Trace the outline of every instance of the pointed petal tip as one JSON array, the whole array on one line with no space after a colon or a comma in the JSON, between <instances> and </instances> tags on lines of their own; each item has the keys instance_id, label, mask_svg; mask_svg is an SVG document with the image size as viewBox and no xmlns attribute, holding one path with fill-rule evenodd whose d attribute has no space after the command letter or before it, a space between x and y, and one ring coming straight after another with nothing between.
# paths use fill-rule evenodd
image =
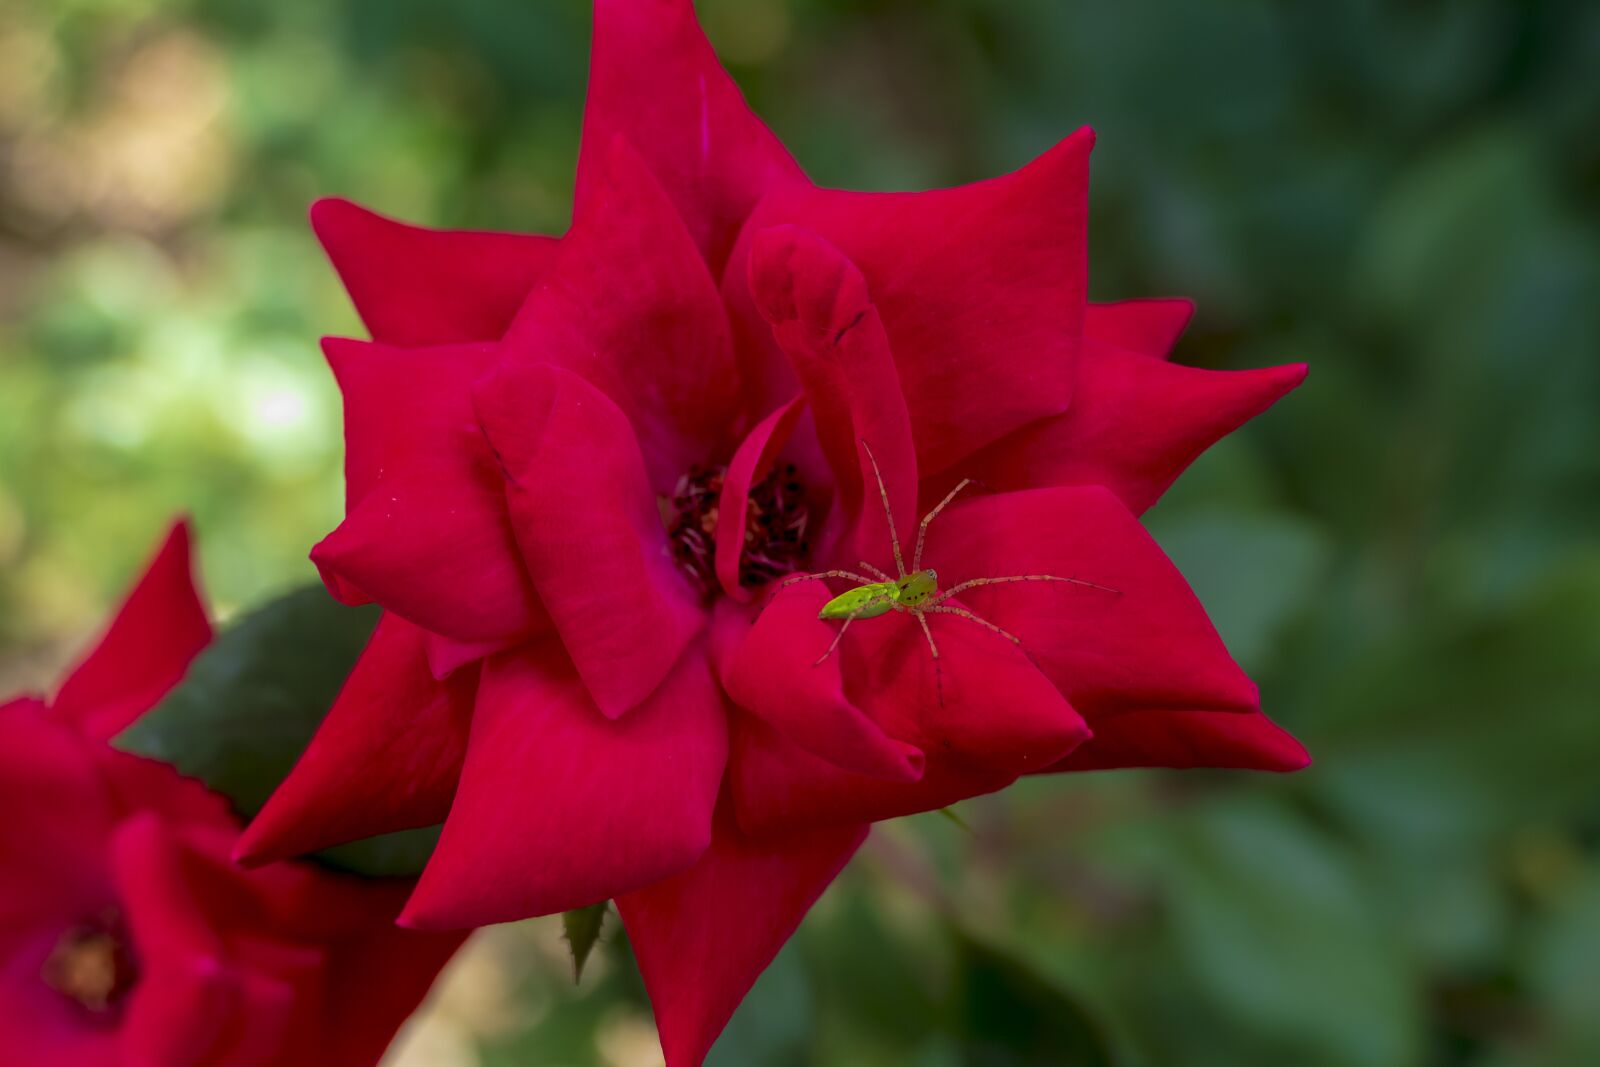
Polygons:
<instances>
[{"instance_id":1,"label":"pointed petal tip","mask_svg":"<svg viewBox=\"0 0 1600 1067\"><path fill-rule=\"evenodd\" d=\"M316 198L307 208L307 217L314 231L321 238L329 231L338 227L341 222L347 219L373 213L346 198L332 196Z\"/></svg>"},{"instance_id":2,"label":"pointed petal tip","mask_svg":"<svg viewBox=\"0 0 1600 1067\"><path fill-rule=\"evenodd\" d=\"M171 520L166 537L163 543L163 551L169 549L186 553L191 551L194 538L194 521L192 515L187 512L180 512Z\"/></svg>"},{"instance_id":3,"label":"pointed petal tip","mask_svg":"<svg viewBox=\"0 0 1600 1067\"><path fill-rule=\"evenodd\" d=\"M1308 752L1302 749L1298 756L1285 759L1277 769L1279 773L1293 773L1308 769L1313 765L1314 759Z\"/></svg>"},{"instance_id":4,"label":"pointed petal tip","mask_svg":"<svg viewBox=\"0 0 1600 1067\"><path fill-rule=\"evenodd\" d=\"M195 571L191 522L181 515L172 522L96 643L78 660L56 691L51 705L97 739L108 741L153 706L181 679L191 661L210 641L214 632Z\"/></svg>"},{"instance_id":5,"label":"pointed petal tip","mask_svg":"<svg viewBox=\"0 0 1600 1067\"><path fill-rule=\"evenodd\" d=\"M1229 431L1262 414L1305 382L1309 372L1308 364L1296 363L1256 369L1219 373L1236 376L1232 379L1241 386L1238 398L1242 403L1238 413L1242 416Z\"/></svg>"},{"instance_id":6,"label":"pointed petal tip","mask_svg":"<svg viewBox=\"0 0 1600 1067\"><path fill-rule=\"evenodd\" d=\"M279 815L281 807L276 793L260 811L245 824L230 853L231 862L246 869L256 869L276 863L295 859L305 854L302 841L292 820L286 820Z\"/></svg>"},{"instance_id":7,"label":"pointed petal tip","mask_svg":"<svg viewBox=\"0 0 1600 1067\"><path fill-rule=\"evenodd\" d=\"M307 209L308 222L325 254L337 270L344 265L342 257L357 250L358 241L375 227L405 229L407 225L374 211L344 197L331 196L315 199Z\"/></svg>"},{"instance_id":8,"label":"pointed petal tip","mask_svg":"<svg viewBox=\"0 0 1600 1067\"><path fill-rule=\"evenodd\" d=\"M1072 746L1069 752L1092 740L1095 733L1086 720L1079 717L1079 728L1075 731Z\"/></svg>"},{"instance_id":9,"label":"pointed petal tip","mask_svg":"<svg viewBox=\"0 0 1600 1067\"><path fill-rule=\"evenodd\" d=\"M1315 761L1301 741L1286 730L1273 724L1274 729L1270 737L1264 738L1259 746L1261 758L1260 769L1274 773L1294 773L1309 768Z\"/></svg>"},{"instance_id":10,"label":"pointed petal tip","mask_svg":"<svg viewBox=\"0 0 1600 1067\"><path fill-rule=\"evenodd\" d=\"M261 841L251 834L248 826L230 851L230 860L236 865L245 869L255 869L289 857L276 855Z\"/></svg>"},{"instance_id":11,"label":"pointed petal tip","mask_svg":"<svg viewBox=\"0 0 1600 1067\"><path fill-rule=\"evenodd\" d=\"M421 932L441 932L454 929L462 929L459 925L451 924L429 908L425 903L419 904L415 891L396 919L396 925L404 929Z\"/></svg>"},{"instance_id":12,"label":"pointed petal tip","mask_svg":"<svg viewBox=\"0 0 1600 1067\"><path fill-rule=\"evenodd\" d=\"M347 403L353 370L359 378L360 361L368 358L382 347L378 342L332 335L320 338L319 347L341 393L345 394Z\"/></svg>"},{"instance_id":13,"label":"pointed petal tip","mask_svg":"<svg viewBox=\"0 0 1600 1067\"><path fill-rule=\"evenodd\" d=\"M1003 181L1025 173L1051 169L1056 166L1074 167L1081 166L1086 167L1097 142L1097 134L1091 126L1084 125L1063 138L1018 171L993 179Z\"/></svg>"}]
</instances>

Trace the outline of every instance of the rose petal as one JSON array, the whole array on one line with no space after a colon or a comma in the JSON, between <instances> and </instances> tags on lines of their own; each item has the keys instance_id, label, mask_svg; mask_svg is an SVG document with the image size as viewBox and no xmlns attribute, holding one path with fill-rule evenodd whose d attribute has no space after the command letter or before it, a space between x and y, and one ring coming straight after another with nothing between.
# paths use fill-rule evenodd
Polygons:
<instances>
[{"instance_id":1,"label":"rose petal","mask_svg":"<svg viewBox=\"0 0 1600 1067\"><path fill-rule=\"evenodd\" d=\"M499 340L523 299L553 261L559 241L543 236L484 232L433 230L397 222L342 199L320 199L311 208L311 223L374 340L409 347Z\"/></svg>"},{"instance_id":2,"label":"rose petal","mask_svg":"<svg viewBox=\"0 0 1600 1067\"><path fill-rule=\"evenodd\" d=\"M549 627L519 556L506 556L507 519L502 495L480 484L394 477L362 501L337 528L314 547L311 556L331 594L344 604L375 602L412 622L463 643L497 649L514 645Z\"/></svg>"},{"instance_id":3,"label":"rose petal","mask_svg":"<svg viewBox=\"0 0 1600 1067\"><path fill-rule=\"evenodd\" d=\"M915 506L916 462L906 405L883 326L860 271L835 248L811 232L786 225L762 232L754 239L749 258L749 287L777 342L792 363L807 396L821 447L835 479L834 507L815 543L814 557L823 561L837 558L853 569L858 558L878 559L888 571L892 558L890 531L872 460L880 472L900 531Z\"/></svg>"},{"instance_id":4,"label":"rose petal","mask_svg":"<svg viewBox=\"0 0 1600 1067\"><path fill-rule=\"evenodd\" d=\"M1073 405L1066 413L1022 429L967 460L925 489L925 498L936 499L958 473L975 478L991 490L1006 490L1071 485L1102 485L1114 492L1135 515L1147 510L1194 460L1213 444L1259 414L1305 380L1304 364L1245 371L1202 370L1165 362L1091 341L1086 346Z\"/></svg>"},{"instance_id":5,"label":"rose petal","mask_svg":"<svg viewBox=\"0 0 1600 1067\"><path fill-rule=\"evenodd\" d=\"M967 578L1045 574L1091 582L1117 592L1056 582L1006 584L972 589L961 598L973 612L1017 636L1034 659L1096 731L1103 716L1139 709L1258 710L1257 690L1230 657L1189 586L1141 526L1109 492L1099 486L1037 490L982 497L952 507L929 529L928 561L938 568L942 588L951 589Z\"/></svg>"},{"instance_id":6,"label":"rose petal","mask_svg":"<svg viewBox=\"0 0 1600 1067\"><path fill-rule=\"evenodd\" d=\"M961 800L998 791L1015 781L1018 774L969 765L936 751L929 753L923 776L914 783L894 782L850 772L806 751L751 714L737 714L732 723L729 786L741 830L758 838L808 829L879 821L942 808Z\"/></svg>"},{"instance_id":7,"label":"rose petal","mask_svg":"<svg viewBox=\"0 0 1600 1067\"><path fill-rule=\"evenodd\" d=\"M724 475L723 487L718 506L718 517L715 535L715 568L719 584L725 596L745 602L754 596L754 591L740 584L742 555L744 555L750 488L767 476L776 457L788 442L805 410L805 397L797 396L771 413L749 433L736 451Z\"/></svg>"},{"instance_id":8,"label":"rose petal","mask_svg":"<svg viewBox=\"0 0 1600 1067\"><path fill-rule=\"evenodd\" d=\"M435 679L442 680L448 678L463 667L477 662L514 645L523 643L523 639L482 641L476 642L459 640L424 630L423 647L427 662Z\"/></svg>"},{"instance_id":9,"label":"rose petal","mask_svg":"<svg viewBox=\"0 0 1600 1067\"><path fill-rule=\"evenodd\" d=\"M795 186L778 187L757 206L724 279L724 291L739 332L752 347L762 342L738 262L762 229L791 222L815 232L859 266L879 311L898 366L923 474L934 473L1035 419L1063 412L1071 400L1076 356L1083 331L1087 275L1086 235L1088 160L1094 136L1086 128L1012 175L958 188L914 193L856 193ZM768 399L784 395L786 385L754 358L747 364L753 392Z\"/></svg>"},{"instance_id":10,"label":"rose petal","mask_svg":"<svg viewBox=\"0 0 1600 1067\"><path fill-rule=\"evenodd\" d=\"M434 679L425 656L426 633L392 613L385 613L323 722L294 768L240 837L234 855L241 861L256 865L390 832L436 824L447 816L464 760L477 682L477 671L459 671L443 682Z\"/></svg>"},{"instance_id":11,"label":"rose petal","mask_svg":"<svg viewBox=\"0 0 1600 1067\"><path fill-rule=\"evenodd\" d=\"M584 378L611 398L630 418L657 493L668 494L690 466L727 453L737 413L739 386L725 312L712 277L665 193L633 150L620 140L613 145L606 168L597 172L553 268L525 304L505 340L510 357L560 365Z\"/></svg>"},{"instance_id":12,"label":"rose petal","mask_svg":"<svg viewBox=\"0 0 1600 1067\"><path fill-rule=\"evenodd\" d=\"M173 526L158 552L128 596L99 642L69 675L53 702L56 713L75 721L85 735L101 741L113 737L154 704L183 676L191 660L210 640L212 632L193 580L190 525L182 520Z\"/></svg>"},{"instance_id":13,"label":"rose petal","mask_svg":"<svg viewBox=\"0 0 1600 1067\"><path fill-rule=\"evenodd\" d=\"M1048 769L1049 773L1140 767L1191 768L1204 767L1286 772L1301 770L1312 762L1308 753L1296 739L1259 712L1243 714L1233 712L1157 710L1117 716L1099 722L1094 738Z\"/></svg>"},{"instance_id":14,"label":"rose petal","mask_svg":"<svg viewBox=\"0 0 1600 1067\"><path fill-rule=\"evenodd\" d=\"M1114 347L1159 359L1166 359L1193 317L1195 306L1191 300L1180 298L1157 298L1105 303L1089 303L1083 330L1086 338Z\"/></svg>"},{"instance_id":15,"label":"rose petal","mask_svg":"<svg viewBox=\"0 0 1600 1067\"><path fill-rule=\"evenodd\" d=\"M476 406L486 434L500 461L520 551L545 607L593 697L604 713L615 718L645 698L658 684L705 622L699 596L670 555L663 522L632 430L623 412L594 386L559 366L506 362L475 388Z\"/></svg>"},{"instance_id":16,"label":"rose petal","mask_svg":"<svg viewBox=\"0 0 1600 1067\"><path fill-rule=\"evenodd\" d=\"M584 212L613 139L620 134L638 149L671 198L715 274L719 275L739 228L760 196L776 183L803 180L799 167L776 137L750 112L736 84L722 68L698 25L691 0L596 0L593 44L576 193L576 211Z\"/></svg>"},{"instance_id":17,"label":"rose petal","mask_svg":"<svg viewBox=\"0 0 1600 1067\"><path fill-rule=\"evenodd\" d=\"M412 349L340 338L324 338L322 348L344 398L346 507L352 510L382 478L399 474L428 477L471 475L478 467L492 471L475 422L470 399L471 383L499 360L500 349L494 344L457 345Z\"/></svg>"},{"instance_id":18,"label":"rose petal","mask_svg":"<svg viewBox=\"0 0 1600 1067\"><path fill-rule=\"evenodd\" d=\"M971 620L947 615L928 615L928 633L908 614L896 613L853 625L836 652L844 656L845 691L891 735L924 751L955 759L973 767L1013 774L1053 763L1084 741L1090 732L1082 718L1028 656L1014 644ZM819 650L814 641L801 647L800 655ZM940 655L935 661L928 639L930 633Z\"/></svg>"},{"instance_id":19,"label":"rose petal","mask_svg":"<svg viewBox=\"0 0 1600 1067\"><path fill-rule=\"evenodd\" d=\"M364 879L333 874L309 863L278 863L243 874L228 860L228 834L202 834L186 828L181 835L186 868L184 881L193 898L186 903L225 937L231 963L254 976L260 989L274 992L288 1018L271 1037L285 1042L272 1064L291 1062L312 1067L369 1067L382 1058L399 1022L416 1008L441 968L464 938L463 932L427 933L402 930L394 924L410 885L399 879ZM243 1038L244 1054L272 1045L269 1040Z\"/></svg>"},{"instance_id":20,"label":"rose petal","mask_svg":"<svg viewBox=\"0 0 1600 1067\"><path fill-rule=\"evenodd\" d=\"M493 345L404 349L330 339L324 346L345 397L349 510L344 522L312 551L332 595L346 603L378 602L423 628L465 642L501 647L549 627L520 560L504 499L501 475L477 425L469 391L471 380L498 357Z\"/></svg>"},{"instance_id":21,"label":"rose petal","mask_svg":"<svg viewBox=\"0 0 1600 1067\"><path fill-rule=\"evenodd\" d=\"M0 856L34 858L27 877L0 879L0 937L40 921L41 914L71 922L79 920L74 912L88 906L92 915L102 904L106 889L99 843L116 816L113 797L100 779L87 746L71 724L56 718L38 700L18 699L0 706L0 808L9 814L0 824Z\"/></svg>"},{"instance_id":22,"label":"rose petal","mask_svg":"<svg viewBox=\"0 0 1600 1067\"><path fill-rule=\"evenodd\" d=\"M404 925L427 929L475 926L583 907L647 885L692 865L710 842L712 813L727 754L725 711L702 654L691 650L650 698L621 720L607 719L594 705L557 641L499 655L486 664L460 788L439 844L401 920Z\"/></svg>"},{"instance_id":23,"label":"rose petal","mask_svg":"<svg viewBox=\"0 0 1600 1067\"><path fill-rule=\"evenodd\" d=\"M924 760L920 748L888 737L876 722L845 695L841 673L842 656L816 663L819 650L826 648L839 624L822 622L816 614L830 594L818 583L804 583L780 589L739 643L723 680L730 698L777 729L796 744L838 766L870 777L912 782L922 775ZM743 618L727 611L719 614L718 626L749 627Z\"/></svg>"},{"instance_id":24,"label":"rose petal","mask_svg":"<svg viewBox=\"0 0 1600 1067\"><path fill-rule=\"evenodd\" d=\"M153 814L143 813L121 825L110 845L120 901L133 939L140 947L140 980L134 989L122 1033L125 1052L135 1062L197 1066L209 1056L225 1055L235 1043L235 1031L253 1007L282 1024L282 1013L265 1002L250 1003L247 977L230 964L224 939L202 918L196 895L187 882L181 845ZM280 1045L263 1026L256 1055L276 1053Z\"/></svg>"},{"instance_id":25,"label":"rose petal","mask_svg":"<svg viewBox=\"0 0 1600 1067\"><path fill-rule=\"evenodd\" d=\"M617 899L617 905L652 1003L667 1067L698 1067L746 993L798 926L807 911L853 856L869 832L864 825L762 839L745 838L725 813L719 816L712 846L695 866L675 877Z\"/></svg>"}]
</instances>

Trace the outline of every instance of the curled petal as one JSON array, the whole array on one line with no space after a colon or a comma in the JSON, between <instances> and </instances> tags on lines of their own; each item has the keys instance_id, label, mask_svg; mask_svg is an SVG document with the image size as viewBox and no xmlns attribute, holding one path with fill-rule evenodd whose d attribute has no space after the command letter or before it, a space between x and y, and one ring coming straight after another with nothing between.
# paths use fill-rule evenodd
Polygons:
<instances>
[{"instance_id":1,"label":"curled petal","mask_svg":"<svg viewBox=\"0 0 1600 1067\"><path fill-rule=\"evenodd\" d=\"M411 622L465 643L496 649L507 647L549 627L519 556L506 554L507 519L502 495L480 484L395 477L367 496L334 531L315 546L311 555L333 597L348 605L375 601Z\"/></svg>"},{"instance_id":2,"label":"curled petal","mask_svg":"<svg viewBox=\"0 0 1600 1067\"><path fill-rule=\"evenodd\" d=\"M1090 303L1087 307L1084 331L1086 339L1158 359L1166 359L1193 317L1195 307L1192 301L1182 298L1156 298L1131 300L1108 303Z\"/></svg>"},{"instance_id":3,"label":"curled petal","mask_svg":"<svg viewBox=\"0 0 1600 1067\"><path fill-rule=\"evenodd\" d=\"M710 842L712 813L727 754L725 711L703 655L691 650L648 700L620 720L607 719L594 705L558 642L551 641L494 657L486 664L460 788L439 844L403 916L403 925L429 929L475 926L583 907L655 882L693 865Z\"/></svg>"},{"instance_id":4,"label":"curled petal","mask_svg":"<svg viewBox=\"0 0 1600 1067\"><path fill-rule=\"evenodd\" d=\"M322 199L311 207L311 223L374 340L388 344L411 347L499 340L525 296L548 268L560 242L544 236L428 229L398 222L341 199Z\"/></svg>"},{"instance_id":5,"label":"curled petal","mask_svg":"<svg viewBox=\"0 0 1600 1067\"><path fill-rule=\"evenodd\" d=\"M677 876L616 899L653 1006L667 1067L699 1067L741 1000L795 930L812 905L868 837L868 826L860 825L764 838L744 837L727 813L719 813L713 843L697 864Z\"/></svg>"},{"instance_id":6,"label":"curled petal","mask_svg":"<svg viewBox=\"0 0 1600 1067\"><path fill-rule=\"evenodd\" d=\"M56 713L69 717L89 736L103 741L116 735L152 706L183 676L191 659L210 641L212 631L194 582L189 524L185 521L176 523L96 646L69 675L53 702Z\"/></svg>"},{"instance_id":7,"label":"curled petal","mask_svg":"<svg viewBox=\"0 0 1600 1067\"><path fill-rule=\"evenodd\" d=\"M839 624L820 621L816 613L829 596L820 583L806 583L781 589L739 643L724 680L729 696L739 705L757 715L802 748L842 768L876 778L910 782L920 777L924 766L923 752L915 746L889 737L877 723L846 696L841 675L842 656L817 663L818 652L826 648ZM743 620L724 616L718 624L744 626Z\"/></svg>"},{"instance_id":8,"label":"curled petal","mask_svg":"<svg viewBox=\"0 0 1600 1067\"><path fill-rule=\"evenodd\" d=\"M1065 414L1025 427L959 465L960 472L997 491L1071 485L1103 485L1114 493L1137 515L1149 508L1196 458L1217 441L1261 413L1304 380L1307 367L1300 365L1241 371L1205 370L1169 363L1090 341L1081 360L1075 401ZM936 494L948 477L927 491Z\"/></svg>"},{"instance_id":9,"label":"curled petal","mask_svg":"<svg viewBox=\"0 0 1600 1067\"><path fill-rule=\"evenodd\" d=\"M691 0L596 0L590 75L577 180L576 211L582 213L599 182L605 155L615 137L621 135L637 148L668 193L714 273L719 275L739 228L763 193L777 184L803 180L800 169L776 137L750 112L736 84L721 66L700 29Z\"/></svg>"},{"instance_id":10,"label":"curled petal","mask_svg":"<svg viewBox=\"0 0 1600 1067\"><path fill-rule=\"evenodd\" d=\"M546 608L587 687L605 715L619 716L649 695L705 623L699 597L674 562L637 442L623 412L605 395L578 376L557 366L508 362L476 386L475 397L482 425L504 471L505 489L521 553Z\"/></svg>"},{"instance_id":11,"label":"curled petal","mask_svg":"<svg viewBox=\"0 0 1600 1067\"><path fill-rule=\"evenodd\" d=\"M1051 772L1081 771L1138 767L1190 768L1226 768L1280 772L1298 771L1312 763L1309 754L1296 739L1260 712L1169 711L1134 712L1101 721L1092 740L1047 769Z\"/></svg>"},{"instance_id":12,"label":"curled petal","mask_svg":"<svg viewBox=\"0 0 1600 1067\"><path fill-rule=\"evenodd\" d=\"M448 814L464 758L479 672L463 670L440 682L430 672L425 650L428 634L396 615L385 613L318 731L293 769L241 836L233 855L255 865L389 832L437 824Z\"/></svg>"},{"instance_id":13,"label":"curled petal","mask_svg":"<svg viewBox=\"0 0 1600 1067\"><path fill-rule=\"evenodd\" d=\"M878 558L889 570L891 535L874 465L881 472L897 527L903 528L915 505L916 460L906 403L881 320L861 272L840 251L815 234L791 225L760 232L752 246L749 262L749 287L779 346L791 361L807 396L821 448L836 480L835 508L815 549L817 558Z\"/></svg>"},{"instance_id":14,"label":"curled petal","mask_svg":"<svg viewBox=\"0 0 1600 1067\"><path fill-rule=\"evenodd\" d=\"M718 507L718 519L715 534L715 569L719 584L725 595L736 600L748 600L754 592L740 584L740 567L745 545L750 488L768 474L776 457L788 441L805 409L804 396L798 396L771 413L750 432L736 451L726 471Z\"/></svg>"},{"instance_id":15,"label":"curled petal","mask_svg":"<svg viewBox=\"0 0 1600 1067\"><path fill-rule=\"evenodd\" d=\"M870 287L898 365L923 473L937 473L966 455L1035 420L1064 411L1071 398L1086 303L1088 162L1094 136L1085 128L1014 174L959 188L911 193L858 193L789 185L773 191L756 209L724 280L724 294L752 345L758 342L747 297L738 287L738 259L764 228L787 223L803 226L834 245L860 269ZM760 360L752 360L752 375L760 374ZM767 387L769 396L782 387L780 382Z\"/></svg>"},{"instance_id":16,"label":"curled petal","mask_svg":"<svg viewBox=\"0 0 1600 1067\"><path fill-rule=\"evenodd\" d=\"M548 627L520 558L503 496L501 475L478 427L471 402L470 384L498 355L493 345L408 350L332 339L324 346L345 397L348 513L344 522L312 551L332 595L346 603L377 602L421 627L456 640L500 647Z\"/></svg>"},{"instance_id":17,"label":"curled petal","mask_svg":"<svg viewBox=\"0 0 1600 1067\"><path fill-rule=\"evenodd\" d=\"M1092 486L997 494L953 507L931 527L928 540L929 558L947 589L969 578L1021 575L1050 575L1094 583L1103 589L1052 581L991 585L964 592L960 598L977 614L1017 636L1029 653L1096 731L1103 716L1134 710L1190 708L1244 712L1259 709L1257 689L1231 659L1193 592L1144 529L1106 489Z\"/></svg>"},{"instance_id":18,"label":"curled petal","mask_svg":"<svg viewBox=\"0 0 1600 1067\"><path fill-rule=\"evenodd\" d=\"M613 144L606 169L597 173L551 272L523 306L504 343L510 357L564 366L600 389L629 416L657 493L670 493L678 477L695 464L726 453L740 395L726 315L711 275L664 192L632 149L620 140Z\"/></svg>"}]
</instances>

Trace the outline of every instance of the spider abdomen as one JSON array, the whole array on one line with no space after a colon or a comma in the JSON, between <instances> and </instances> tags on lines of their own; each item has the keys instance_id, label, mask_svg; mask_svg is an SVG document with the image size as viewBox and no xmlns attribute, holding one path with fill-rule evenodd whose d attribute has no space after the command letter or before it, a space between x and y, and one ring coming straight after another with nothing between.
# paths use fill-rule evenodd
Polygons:
<instances>
[{"instance_id":1,"label":"spider abdomen","mask_svg":"<svg viewBox=\"0 0 1600 1067\"><path fill-rule=\"evenodd\" d=\"M892 611L899 594L899 588L895 582L883 582L857 586L833 598L822 607L818 617L822 619L842 619L852 617L859 619L878 617Z\"/></svg>"}]
</instances>

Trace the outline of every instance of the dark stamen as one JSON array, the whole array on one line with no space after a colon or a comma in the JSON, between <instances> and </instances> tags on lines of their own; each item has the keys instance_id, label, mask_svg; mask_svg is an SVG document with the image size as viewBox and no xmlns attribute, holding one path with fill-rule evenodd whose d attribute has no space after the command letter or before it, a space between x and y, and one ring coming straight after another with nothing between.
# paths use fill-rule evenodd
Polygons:
<instances>
[{"instance_id":1,"label":"dark stamen","mask_svg":"<svg viewBox=\"0 0 1600 1067\"><path fill-rule=\"evenodd\" d=\"M755 588L799 568L808 550L807 531L808 515L803 486L795 480L796 468L792 465L774 470L749 490L740 573L740 584ZM662 511L676 561L706 596L715 589L715 535L726 468L694 466L679 479L671 501L663 501Z\"/></svg>"}]
</instances>

